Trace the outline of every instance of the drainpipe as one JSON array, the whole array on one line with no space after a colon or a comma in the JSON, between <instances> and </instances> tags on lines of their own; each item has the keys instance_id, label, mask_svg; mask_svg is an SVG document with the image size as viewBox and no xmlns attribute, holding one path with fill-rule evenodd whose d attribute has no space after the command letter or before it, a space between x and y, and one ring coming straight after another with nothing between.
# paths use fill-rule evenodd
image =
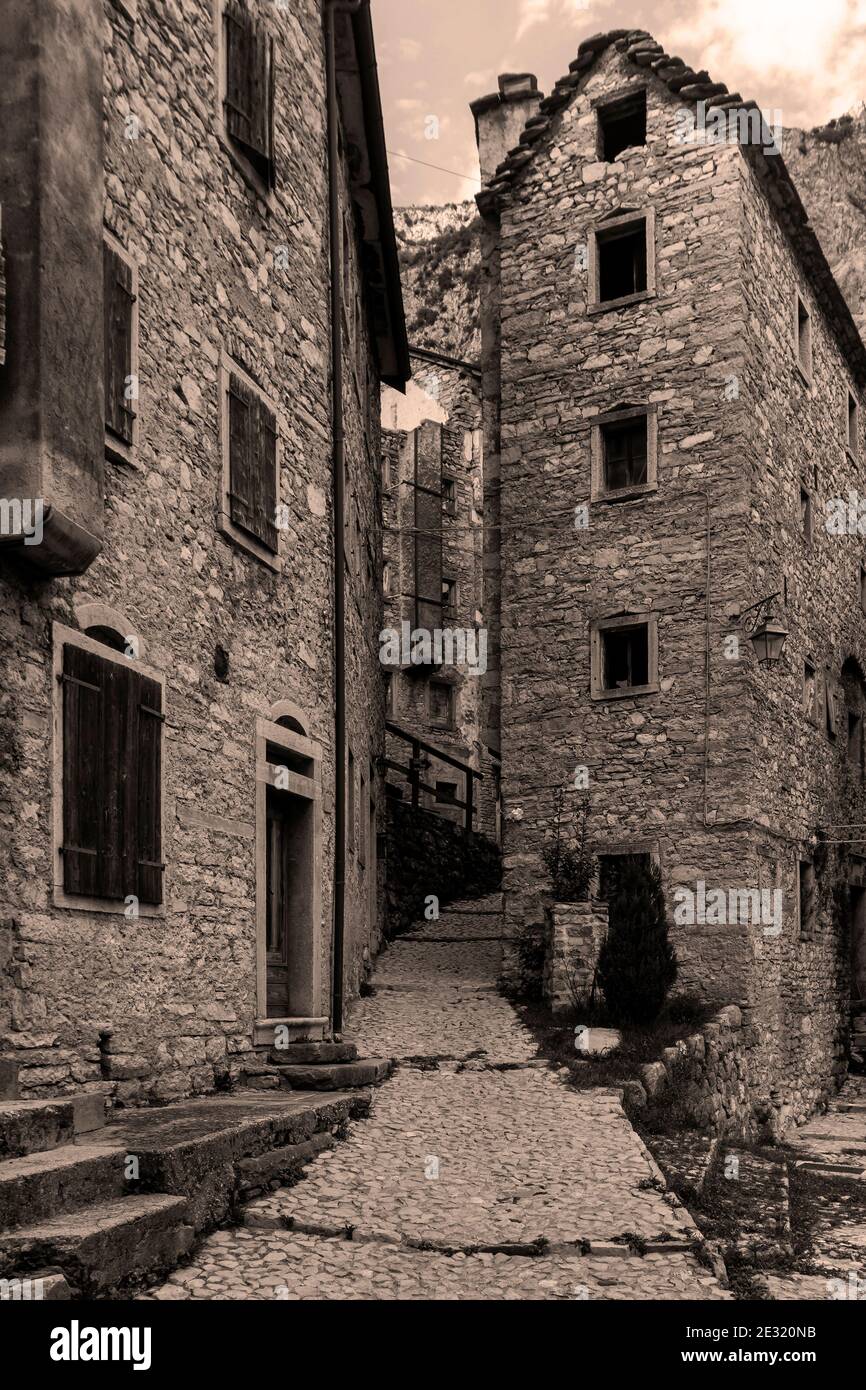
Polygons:
<instances>
[{"instance_id":1,"label":"drainpipe","mask_svg":"<svg viewBox=\"0 0 866 1390\"><path fill-rule=\"evenodd\" d=\"M336 75L335 16L336 11L356 13L365 0L325 0L324 16L326 55L328 173L331 323L331 367L333 467L334 648L335 764L331 1027L338 1034L343 1027L343 988L346 836L345 623L344 512L344 440L342 340L342 246L339 199L339 159L338 140L339 118Z\"/></svg>"}]
</instances>

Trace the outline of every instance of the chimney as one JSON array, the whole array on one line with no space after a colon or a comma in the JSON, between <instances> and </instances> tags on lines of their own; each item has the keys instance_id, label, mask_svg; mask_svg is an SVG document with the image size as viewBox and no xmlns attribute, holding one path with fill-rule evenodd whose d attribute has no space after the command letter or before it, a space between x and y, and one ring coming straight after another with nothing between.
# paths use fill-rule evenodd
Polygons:
<instances>
[{"instance_id":1,"label":"chimney","mask_svg":"<svg viewBox=\"0 0 866 1390\"><path fill-rule=\"evenodd\" d=\"M520 135L527 121L537 113L544 94L538 90L536 75L529 73L516 74L508 73L499 75L497 92L477 99L469 105L474 116L482 182L486 185L508 152L518 144Z\"/></svg>"}]
</instances>

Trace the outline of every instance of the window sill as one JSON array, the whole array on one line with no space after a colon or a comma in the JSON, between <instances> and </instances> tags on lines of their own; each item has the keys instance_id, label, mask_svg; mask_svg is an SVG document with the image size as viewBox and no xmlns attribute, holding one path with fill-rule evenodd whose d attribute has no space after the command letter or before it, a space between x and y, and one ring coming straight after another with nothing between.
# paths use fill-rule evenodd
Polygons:
<instances>
[{"instance_id":1,"label":"window sill","mask_svg":"<svg viewBox=\"0 0 866 1390\"><path fill-rule=\"evenodd\" d=\"M812 374L806 372L799 360L795 360L794 366L796 374L800 377L801 381L807 388L811 389L813 382Z\"/></svg>"},{"instance_id":2,"label":"window sill","mask_svg":"<svg viewBox=\"0 0 866 1390\"><path fill-rule=\"evenodd\" d=\"M856 465L859 461L859 453L846 444L845 447L845 452L849 460Z\"/></svg>"},{"instance_id":3,"label":"window sill","mask_svg":"<svg viewBox=\"0 0 866 1390\"><path fill-rule=\"evenodd\" d=\"M93 898L66 893L62 885L55 883L52 898L54 906L89 913L111 914L120 917L126 917L126 903L122 900ZM145 918L164 918L166 914L166 904L140 904L138 908L137 918L125 918L131 922Z\"/></svg>"},{"instance_id":4,"label":"window sill","mask_svg":"<svg viewBox=\"0 0 866 1390\"><path fill-rule=\"evenodd\" d=\"M656 290L646 290L611 300L597 301L587 305L587 314L594 315L626 307L652 299L656 297Z\"/></svg>"},{"instance_id":5,"label":"window sill","mask_svg":"<svg viewBox=\"0 0 866 1390\"><path fill-rule=\"evenodd\" d=\"M658 485L656 481L645 484L618 489L600 491L591 496L591 502L606 503L614 503L631 500L635 500L658 491Z\"/></svg>"},{"instance_id":6,"label":"window sill","mask_svg":"<svg viewBox=\"0 0 866 1390\"><path fill-rule=\"evenodd\" d=\"M137 445L134 443L130 445L106 433L105 438L105 451L106 457L109 461L141 471L141 466L137 460Z\"/></svg>"},{"instance_id":7,"label":"window sill","mask_svg":"<svg viewBox=\"0 0 866 1390\"><path fill-rule=\"evenodd\" d=\"M281 574L284 567L283 557L270 551L263 545L234 524L229 515L224 510L220 516L218 528L222 535L238 547L260 561L277 574Z\"/></svg>"},{"instance_id":8,"label":"window sill","mask_svg":"<svg viewBox=\"0 0 866 1390\"><path fill-rule=\"evenodd\" d=\"M591 692L591 699L598 701L605 701L623 698L631 698L643 695L657 693L660 685L656 681L643 685L630 687L611 689L595 690Z\"/></svg>"}]
</instances>

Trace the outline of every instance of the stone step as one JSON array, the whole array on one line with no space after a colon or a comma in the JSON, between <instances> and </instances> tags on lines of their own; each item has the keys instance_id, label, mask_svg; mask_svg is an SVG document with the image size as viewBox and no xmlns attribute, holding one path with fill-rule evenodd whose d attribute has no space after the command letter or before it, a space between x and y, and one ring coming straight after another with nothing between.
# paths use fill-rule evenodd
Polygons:
<instances>
[{"instance_id":1,"label":"stone step","mask_svg":"<svg viewBox=\"0 0 866 1390\"><path fill-rule=\"evenodd\" d=\"M117 1198L0 1235L0 1277L21 1276L49 1265L58 1267L79 1297L114 1297L130 1291L174 1268L193 1243L194 1231L186 1221L187 1205L186 1199L157 1193Z\"/></svg>"},{"instance_id":2,"label":"stone step","mask_svg":"<svg viewBox=\"0 0 866 1390\"><path fill-rule=\"evenodd\" d=\"M306 1066L278 1063L277 1068L282 1085L293 1090L316 1090L325 1091L349 1089L381 1084L390 1075L393 1065L391 1059L365 1059L343 1064L319 1064Z\"/></svg>"},{"instance_id":3,"label":"stone step","mask_svg":"<svg viewBox=\"0 0 866 1390\"><path fill-rule=\"evenodd\" d=\"M236 1165L240 1200L248 1200L274 1185L290 1184L298 1177L306 1164L324 1150L335 1148L336 1141L329 1132L314 1134L309 1140L269 1151L257 1157L240 1160Z\"/></svg>"},{"instance_id":4,"label":"stone step","mask_svg":"<svg viewBox=\"0 0 866 1390\"><path fill-rule=\"evenodd\" d=\"M19 1157L72 1143L77 1135L90 1132L105 1125L105 1103L102 1095L87 1095L80 1098L70 1099L61 1098L44 1101L12 1101L0 1102L0 1160Z\"/></svg>"},{"instance_id":5,"label":"stone step","mask_svg":"<svg viewBox=\"0 0 866 1390\"><path fill-rule=\"evenodd\" d=\"M286 1048L271 1048L269 1055L271 1061L278 1065L288 1064L295 1065L336 1064L350 1062L357 1059L358 1053L356 1044L349 1042L336 1043L332 1042L301 1042L289 1044Z\"/></svg>"},{"instance_id":6,"label":"stone step","mask_svg":"<svg viewBox=\"0 0 866 1390\"><path fill-rule=\"evenodd\" d=\"M109 1149L101 1146L68 1144L57 1148L0 1162L0 1231L27 1223L32 1223L100 1201L123 1195L127 1188L124 1176L125 1153L123 1149Z\"/></svg>"}]
</instances>

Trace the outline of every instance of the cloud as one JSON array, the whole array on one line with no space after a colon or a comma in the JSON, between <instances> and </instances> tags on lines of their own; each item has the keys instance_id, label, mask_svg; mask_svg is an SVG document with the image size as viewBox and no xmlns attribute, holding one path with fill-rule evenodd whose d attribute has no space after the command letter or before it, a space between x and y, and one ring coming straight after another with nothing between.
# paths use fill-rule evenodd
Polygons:
<instances>
[{"instance_id":1,"label":"cloud","mask_svg":"<svg viewBox=\"0 0 866 1390\"><path fill-rule=\"evenodd\" d=\"M416 111L421 109L423 104L420 99L408 98L400 98L394 101L394 108L401 111Z\"/></svg>"},{"instance_id":2,"label":"cloud","mask_svg":"<svg viewBox=\"0 0 866 1390\"><path fill-rule=\"evenodd\" d=\"M518 15L518 25L516 35L517 40L522 39L531 29L539 24L545 23L551 18L552 0L520 0Z\"/></svg>"},{"instance_id":3,"label":"cloud","mask_svg":"<svg viewBox=\"0 0 866 1390\"><path fill-rule=\"evenodd\" d=\"M495 70L491 68L469 71L464 77L464 84L479 89L483 88L485 89L495 82L496 78L496 74Z\"/></svg>"},{"instance_id":4,"label":"cloud","mask_svg":"<svg viewBox=\"0 0 866 1390\"><path fill-rule=\"evenodd\" d=\"M720 10L704 5L664 30L663 41L669 51L680 51L709 71L712 77L740 90L745 98L756 98L765 110L781 106L783 125L815 125L844 110L862 96L866 61L866 0L821 0L821 4L791 4L789 0L728 0Z\"/></svg>"},{"instance_id":5,"label":"cloud","mask_svg":"<svg viewBox=\"0 0 866 1390\"><path fill-rule=\"evenodd\" d=\"M406 61L417 61L423 51L423 46L421 42L410 38L401 38L399 41L399 47L400 57Z\"/></svg>"}]
</instances>

